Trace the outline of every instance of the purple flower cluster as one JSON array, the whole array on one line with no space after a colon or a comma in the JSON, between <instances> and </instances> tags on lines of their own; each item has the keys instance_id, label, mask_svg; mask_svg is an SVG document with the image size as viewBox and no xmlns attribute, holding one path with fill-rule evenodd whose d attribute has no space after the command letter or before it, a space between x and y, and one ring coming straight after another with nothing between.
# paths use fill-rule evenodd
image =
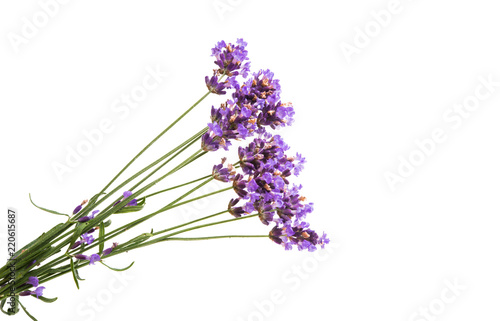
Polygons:
<instances>
[{"instance_id":1,"label":"purple flower cluster","mask_svg":"<svg viewBox=\"0 0 500 321\"><path fill-rule=\"evenodd\" d=\"M324 232L320 238L316 232L308 228L309 224L305 222L301 222L299 223L295 223L292 225L285 225L281 227L277 225L273 228L269 234L271 239L278 244L281 244L288 250L292 249L292 245L296 245L299 250L309 249L307 250L312 251L316 250L316 245L321 245L323 249L324 245L329 243L329 240Z\"/></svg>"},{"instance_id":2,"label":"purple flower cluster","mask_svg":"<svg viewBox=\"0 0 500 321\"><path fill-rule=\"evenodd\" d=\"M274 79L274 74L268 70L262 70L245 80L241 86L237 83L232 84L235 89L231 99L229 99L218 108L212 107L211 114L211 121L208 125L208 130L202 137L202 149L206 151L215 151L222 147L226 150L231 146L230 140L239 139L245 139L256 134L264 134L266 126L275 129L289 125L293 122L294 110L291 103L281 103L280 98L281 88L279 84L279 80Z\"/></svg>"},{"instance_id":3,"label":"purple flower cluster","mask_svg":"<svg viewBox=\"0 0 500 321\"><path fill-rule=\"evenodd\" d=\"M278 134L274 136L267 133L255 139L246 147L239 147L238 154L243 173L238 173L230 180L238 197L230 200L228 210L233 216L238 217L257 212L262 223L266 225L274 222L275 226L270 233L270 238L277 243L282 245L288 250L295 244L299 250L307 249L313 252L318 244L324 247L329 241L325 235L319 237L316 232L308 229L308 224L304 220L308 214L313 211L313 203L307 203L306 198L300 195L301 186L290 184L289 178L292 174L298 176L303 168L305 160L299 153L292 157L285 155L289 147ZM220 164L213 168L219 168Z\"/></svg>"},{"instance_id":4,"label":"purple flower cluster","mask_svg":"<svg viewBox=\"0 0 500 321\"><path fill-rule=\"evenodd\" d=\"M242 75L245 79L249 71L250 66L250 62L245 61L249 59L247 56L248 52L245 48L247 44L243 39L237 39L236 45L229 43L227 44L223 41L218 42L212 50L212 55L217 59L213 62L220 68L216 71L220 75L225 75L229 77L234 77L238 75Z\"/></svg>"},{"instance_id":5,"label":"purple flower cluster","mask_svg":"<svg viewBox=\"0 0 500 321\"><path fill-rule=\"evenodd\" d=\"M213 166L212 175L214 179L224 182L228 182L234 179L235 175L235 170L232 164L229 163L225 168L224 163L226 160L225 156L220 163Z\"/></svg>"},{"instance_id":6,"label":"purple flower cluster","mask_svg":"<svg viewBox=\"0 0 500 321\"><path fill-rule=\"evenodd\" d=\"M294 244L299 249L315 250L317 245L323 246L329 242L325 234L320 238L304 220L307 214L312 212L314 204L305 202L305 198L300 195L301 186L291 185L288 179L292 175L298 176L304 167L305 159L300 153L290 157L285 154L289 148L278 134L274 136L266 131L270 128L274 130L292 124L295 112L291 103L283 103L280 98L281 88L279 81L270 70L261 70L250 75L250 62L242 63L247 59L246 43L238 38L237 45L227 44L221 40L212 51L212 55L216 57L215 63L220 67L211 78L205 77L206 85L212 93L225 94L225 89L235 89L228 100L218 108L212 106L211 117L207 132L203 135L201 144L204 151L215 151L221 148L228 150L232 140L243 140L249 137L258 136L246 147L239 147L238 152L242 173L237 174L232 164L224 165L225 157L220 164L213 165L212 175L214 179L224 182L231 182L238 197L230 200L227 210L236 217L256 212L263 224L268 225L272 222L277 225L270 232L270 239L290 250ZM235 75L242 75L244 79L238 82ZM219 82L223 75L229 78L222 83Z\"/></svg>"},{"instance_id":7,"label":"purple flower cluster","mask_svg":"<svg viewBox=\"0 0 500 321\"><path fill-rule=\"evenodd\" d=\"M231 182L238 197L230 200L228 210L232 215L238 217L257 212L262 224L269 225L272 221L275 225L269 235L272 240L290 250L295 245L300 250L307 249L311 251L315 250L317 245L323 246L329 242L325 234L320 238L304 220L307 214L313 211L313 203L307 203L305 198L300 195L301 186L291 185L288 178L292 175L298 176L304 167L305 159L300 153L292 157L285 155L289 148L278 134L274 136L267 132L268 128L274 130L292 124L295 112L291 103L282 103L280 99L281 89L279 81L270 70L261 70L248 77L250 63L241 64L247 59L246 43L239 38L236 46L220 41L211 53L217 58L216 63L219 67L212 78L206 77L205 81L210 91L219 94L225 93L224 89L233 87L234 91L229 99L218 108L211 107L211 121L208 125L208 130L202 137L202 149L206 151L215 151L221 148L228 150L232 140L241 140L258 135L247 147L239 147L238 152L242 173L237 174L232 164L224 165L225 158L213 167L212 176L221 182ZM220 74L230 77L223 83L218 82ZM235 79L239 73L244 78L240 83Z\"/></svg>"},{"instance_id":8,"label":"purple flower cluster","mask_svg":"<svg viewBox=\"0 0 500 321\"><path fill-rule=\"evenodd\" d=\"M25 291L19 293L19 296L23 296L34 295L38 298L38 297L43 295L43 290L46 288L42 286L39 287L39 280L38 278L34 276L31 276L27 279L29 280L25 283L35 287L35 290L33 291L29 290Z\"/></svg>"},{"instance_id":9,"label":"purple flower cluster","mask_svg":"<svg viewBox=\"0 0 500 321\"><path fill-rule=\"evenodd\" d=\"M205 82L207 87L211 93L214 93L220 95L226 94L226 91L224 90L227 86L227 82L223 83L224 82L219 82L217 74L214 74L210 79L207 75L205 78Z\"/></svg>"}]
</instances>

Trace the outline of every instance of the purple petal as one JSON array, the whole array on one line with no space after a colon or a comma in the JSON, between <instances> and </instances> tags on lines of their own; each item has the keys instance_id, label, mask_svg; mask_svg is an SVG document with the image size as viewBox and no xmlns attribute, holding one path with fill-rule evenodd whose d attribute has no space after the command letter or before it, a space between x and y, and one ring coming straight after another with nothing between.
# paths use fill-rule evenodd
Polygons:
<instances>
[{"instance_id":1,"label":"purple petal","mask_svg":"<svg viewBox=\"0 0 500 321\"><path fill-rule=\"evenodd\" d=\"M30 276L28 280L27 284L31 284L32 286L37 287L39 285L39 281L37 277L33 276Z\"/></svg>"}]
</instances>

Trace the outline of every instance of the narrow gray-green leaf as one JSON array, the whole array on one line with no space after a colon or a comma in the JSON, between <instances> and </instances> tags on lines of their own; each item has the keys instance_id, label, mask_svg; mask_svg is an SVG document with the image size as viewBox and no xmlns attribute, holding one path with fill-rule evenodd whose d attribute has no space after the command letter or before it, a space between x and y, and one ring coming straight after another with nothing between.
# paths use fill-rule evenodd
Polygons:
<instances>
[{"instance_id":1,"label":"narrow gray-green leaf","mask_svg":"<svg viewBox=\"0 0 500 321\"><path fill-rule=\"evenodd\" d=\"M80 263L79 262L79 261L76 262L75 271L77 279L81 281L85 281L85 279L81 278L79 274L78 267Z\"/></svg>"},{"instance_id":2,"label":"narrow gray-green leaf","mask_svg":"<svg viewBox=\"0 0 500 321\"><path fill-rule=\"evenodd\" d=\"M127 270L131 267L132 267L135 262L135 261L131 263L128 267L120 269L116 268L113 268L107 265L101 261L100 261L103 265L114 271L118 271L119 272Z\"/></svg>"},{"instance_id":3,"label":"narrow gray-green leaf","mask_svg":"<svg viewBox=\"0 0 500 321\"><path fill-rule=\"evenodd\" d=\"M101 222L99 228L99 255L102 255L102 253L104 249L104 243L105 231L104 222Z\"/></svg>"},{"instance_id":4,"label":"narrow gray-green leaf","mask_svg":"<svg viewBox=\"0 0 500 321\"><path fill-rule=\"evenodd\" d=\"M69 219L70 215L62 213L61 213L51 210L44 208L41 207L37 205L32 201L31 196L29 193L29 198L31 203L36 207L37 207L37 208L42 210L53 214L67 216Z\"/></svg>"},{"instance_id":5,"label":"narrow gray-green leaf","mask_svg":"<svg viewBox=\"0 0 500 321\"><path fill-rule=\"evenodd\" d=\"M39 296L38 299L40 299L42 301L46 303L50 303L54 302L58 299L57 297L53 298L47 298L43 296ZM36 298L36 295L30 295L32 296Z\"/></svg>"},{"instance_id":6,"label":"narrow gray-green leaf","mask_svg":"<svg viewBox=\"0 0 500 321\"><path fill-rule=\"evenodd\" d=\"M89 207L95 204L98 198L101 194L107 194L103 192L101 193L99 193L93 196L89 201L87 206L89 206Z\"/></svg>"},{"instance_id":7,"label":"narrow gray-green leaf","mask_svg":"<svg viewBox=\"0 0 500 321\"><path fill-rule=\"evenodd\" d=\"M70 265L72 272L74 280L78 289L79 289L79 285L77 276L76 271L74 265L73 258L70 258Z\"/></svg>"},{"instance_id":8,"label":"narrow gray-green leaf","mask_svg":"<svg viewBox=\"0 0 500 321\"><path fill-rule=\"evenodd\" d=\"M3 308L5 304L6 300L7 299L3 299L2 301L1 299L0 307L0 311L4 313L5 314L9 315L10 314L6 312L6 310L5 312Z\"/></svg>"},{"instance_id":9,"label":"narrow gray-green leaf","mask_svg":"<svg viewBox=\"0 0 500 321\"><path fill-rule=\"evenodd\" d=\"M68 248L66 252L67 254L71 249L71 247L81 235L84 229L88 224L89 223L80 223L76 225L74 232L70 241L69 244Z\"/></svg>"}]
</instances>

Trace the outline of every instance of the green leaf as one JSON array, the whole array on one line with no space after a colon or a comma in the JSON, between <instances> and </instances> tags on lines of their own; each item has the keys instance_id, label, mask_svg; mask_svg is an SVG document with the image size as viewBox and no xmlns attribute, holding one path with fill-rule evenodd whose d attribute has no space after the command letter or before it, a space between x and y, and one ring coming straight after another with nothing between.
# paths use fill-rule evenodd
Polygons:
<instances>
[{"instance_id":1,"label":"green leaf","mask_svg":"<svg viewBox=\"0 0 500 321\"><path fill-rule=\"evenodd\" d=\"M77 287L77 289L79 289L79 285L77 275L77 273L74 266L73 258L70 258L70 266L72 271L73 277Z\"/></svg>"},{"instance_id":2,"label":"green leaf","mask_svg":"<svg viewBox=\"0 0 500 321\"><path fill-rule=\"evenodd\" d=\"M1 311L5 314L10 315L14 315L18 313L16 312L19 312L18 304L19 296L14 296L14 307L8 308L5 312L3 309L5 303L8 298L11 298L11 296L9 296L1 301L0 308ZM10 309L14 309L13 311ZM7 304L10 305L10 303Z\"/></svg>"},{"instance_id":3,"label":"green leaf","mask_svg":"<svg viewBox=\"0 0 500 321\"><path fill-rule=\"evenodd\" d=\"M129 245L141 243L147 240L151 237L153 236L153 234L145 233L142 234L134 238L127 242L126 243L128 244L124 247L130 246ZM125 245L124 243L123 245Z\"/></svg>"},{"instance_id":4,"label":"green leaf","mask_svg":"<svg viewBox=\"0 0 500 321\"><path fill-rule=\"evenodd\" d=\"M66 253L68 253L71 249L71 247L80 236L85 228L88 224L89 223L80 223L76 225L75 230L69 243L68 249L67 249Z\"/></svg>"},{"instance_id":5,"label":"green leaf","mask_svg":"<svg viewBox=\"0 0 500 321\"><path fill-rule=\"evenodd\" d=\"M99 255L101 255L104 249L104 243L105 231L104 222L101 222L99 228Z\"/></svg>"},{"instance_id":6,"label":"green leaf","mask_svg":"<svg viewBox=\"0 0 500 321\"><path fill-rule=\"evenodd\" d=\"M24 311L32 320L37 321L39 321L36 318L29 313L19 300L17 296L16 299L16 300L21 306Z\"/></svg>"},{"instance_id":7,"label":"green leaf","mask_svg":"<svg viewBox=\"0 0 500 321\"><path fill-rule=\"evenodd\" d=\"M25 254L23 253L28 253L27 250L31 249L31 248L43 245L51 238L57 233L59 232L59 228L65 224L63 223L59 223L47 232L42 233L39 237L34 240L26 245L21 249L14 253L12 257L14 258L18 258L19 260L19 256Z\"/></svg>"},{"instance_id":8,"label":"green leaf","mask_svg":"<svg viewBox=\"0 0 500 321\"><path fill-rule=\"evenodd\" d=\"M7 315L11 315L5 311L4 310L3 308L7 299L3 299L0 304L0 311Z\"/></svg>"},{"instance_id":9,"label":"green leaf","mask_svg":"<svg viewBox=\"0 0 500 321\"><path fill-rule=\"evenodd\" d=\"M85 279L81 278L79 274L78 269L75 269L77 279L81 281L85 281Z\"/></svg>"},{"instance_id":10,"label":"green leaf","mask_svg":"<svg viewBox=\"0 0 500 321\"><path fill-rule=\"evenodd\" d=\"M24 251L34 244L40 239L38 238L36 239L25 246L21 249L16 252L12 255L12 258L17 258L22 252L23 254L23 249Z\"/></svg>"},{"instance_id":11,"label":"green leaf","mask_svg":"<svg viewBox=\"0 0 500 321\"><path fill-rule=\"evenodd\" d=\"M100 262L105 266L114 271L118 271L119 272L127 270L131 267L132 267L135 262L135 261L131 263L128 267L120 269L114 268L111 267L107 265L101 260Z\"/></svg>"},{"instance_id":12,"label":"green leaf","mask_svg":"<svg viewBox=\"0 0 500 321\"><path fill-rule=\"evenodd\" d=\"M79 262L78 260L75 264L75 271L77 279L81 281L85 281L85 279L81 278L79 274L78 267L80 263Z\"/></svg>"},{"instance_id":13,"label":"green leaf","mask_svg":"<svg viewBox=\"0 0 500 321\"><path fill-rule=\"evenodd\" d=\"M96 203L98 198L101 194L107 194L104 192L100 193L99 193L93 196L89 201L87 206L89 207Z\"/></svg>"},{"instance_id":14,"label":"green leaf","mask_svg":"<svg viewBox=\"0 0 500 321\"><path fill-rule=\"evenodd\" d=\"M51 268L46 272L49 274L62 273L67 272L67 268Z\"/></svg>"},{"instance_id":15,"label":"green leaf","mask_svg":"<svg viewBox=\"0 0 500 321\"><path fill-rule=\"evenodd\" d=\"M39 296L38 299L40 299L42 301L46 303L50 303L54 302L58 299L57 297L53 298L47 298L43 296ZM36 295L30 295L32 296L36 298Z\"/></svg>"},{"instance_id":16,"label":"green leaf","mask_svg":"<svg viewBox=\"0 0 500 321\"><path fill-rule=\"evenodd\" d=\"M34 203L31 198L31 196L29 193L29 198L31 203L36 207L42 210L53 214L67 216L69 219L70 215L62 213L57 212L52 210L46 209L39 206Z\"/></svg>"}]
</instances>

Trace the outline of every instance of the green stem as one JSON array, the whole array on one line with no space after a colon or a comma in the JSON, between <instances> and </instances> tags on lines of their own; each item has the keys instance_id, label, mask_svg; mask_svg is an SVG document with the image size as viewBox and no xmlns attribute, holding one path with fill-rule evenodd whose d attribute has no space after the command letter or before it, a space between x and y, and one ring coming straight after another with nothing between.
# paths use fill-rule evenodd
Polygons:
<instances>
[{"instance_id":1,"label":"green stem","mask_svg":"<svg viewBox=\"0 0 500 321\"><path fill-rule=\"evenodd\" d=\"M259 215L258 213L254 214L226 220L209 223L188 228L175 232L168 234L150 241L141 243L136 245L129 246L125 248L120 248L112 252L109 257L122 253L122 252L150 245L160 242L166 241L172 236L184 233L190 231L202 228L221 224L231 222L233 222L254 217ZM163 233L164 231L153 233L153 235L157 235L159 233Z\"/></svg>"},{"instance_id":2,"label":"green stem","mask_svg":"<svg viewBox=\"0 0 500 321\"><path fill-rule=\"evenodd\" d=\"M200 157L200 152L203 156L206 152L204 152L200 149L193 154L180 164L170 171L137 191L131 195L131 196L124 200L119 204L114 207L112 203L104 210L102 214L95 217L93 224L94 226L97 225L111 215L118 211L125 206L128 202L134 198L138 198L145 191L152 187L159 182L168 176L176 172ZM178 156L177 154L172 157ZM88 231L91 227L87 229Z\"/></svg>"},{"instance_id":3,"label":"green stem","mask_svg":"<svg viewBox=\"0 0 500 321\"><path fill-rule=\"evenodd\" d=\"M171 155L175 154L167 160L161 165L162 167L172 160L184 150L187 148L186 145L190 145L201 137L206 131L208 127L206 127L179 145L155 161L127 179L113 190L98 201L91 207L83 209L76 218L84 216L91 210L95 208L102 203L109 197L122 188L127 184L145 172L165 159ZM104 210L101 212L104 212L110 208L111 208L114 203L121 198L118 198ZM135 195L134 196L129 199L132 199Z\"/></svg>"},{"instance_id":4,"label":"green stem","mask_svg":"<svg viewBox=\"0 0 500 321\"><path fill-rule=\"evenodd\" d=\"M95 222L94 222L81 232L83 233L89 230L94 226L99 225L99 223L115 212L121 208L127 203L129 198L130 199L139 195L146 190L150 188L157 183L169 175L174 173L188 164L197 159L206 153L199 150L190 157L166 174L141 189L133 195L126 200L122 202L124 204L119 204L105 215L100 215L95 218ZM62 256L51 261L36 271L42 273L46 271L52 267L62 262L66 259L66 255L62 255ZM122 227L113 231L121 230L113 236L118 235L127 230L127 229L140 223L151 217L153 217L150 215L145 218L147 219L142 218L137 220ZM54 249L53 249L51 254L57 252L63 247L70 241L71 237L67 239ZM197 188L195 188L186 193L175 201L171 203L171 205L193 192ZM87 250L98 245L99 242L96 243L85 249ZM210 179L199 185L198 184L198 188L205 184L213 178ZM104 239L107 240L111 237L108 232L108 237ZM101 219L98 221L99 217Z\"/></svg>"},{"instance_id":5,"label":"green stem","mask_svg":"<svg viewBox=\"0 0 500 321\"><path fill-rule=\"evenodd\" d=\"M96 196L96 201L99 195L107 194L97 202L93 202L92 206L88 206L73 218L83 217L93 209L128 183L160 162L186 145L188 147L198 139L206 132L206 128L200 132L154 162L147 166L114 189L111 193L104 193L123 172L152 145L175 125L202 101L211 93L209 91L158 135L147 145L130 161L120 171ZM47 255L43 255L38 262L43 261L48 257L60 251L61 248L65 246L67 242L71 242L72 237L68 237L72 232L72 230L61 235L60 233L68 228L72 222L69 222L59 227L54 240L51 236L46 242L36 244L36 251L44 246L47 241L50 245L54 244L67 237L62 243L54 248L52 247L47 251ZM138 196L143 192L170 174L176 171L202 156L204 153L197 152L196 156L189 158L189 162L182 164L170 172L151 183L130 197L130 199ZM125 201L114 209L107 208L108 212L106 215L100 215L99 219L94 223L98 224L127 204L126 199ZM134 188L138 186L148 178L169 162L165 162L140 182L134 186ZM86 227L86 231L95 226L94 225ZM45 266L42 268L50 268L50 266ZM193 183L199 180L196 180L188 183ZM180 154L178 152L174 157ZM50 262L58 261L56 259ZM41 268L37 270L46 270ZM27 260L28 256L23 259ZM185 150L185 148L180 151ZM188 184L183 184L183 186Z\"/></svg>"},{"instance_id":6,"label":"green stem","mask_svg":"<svg viewBox=\"0 0 500 321\"><path fill-rule=\"evenodd\" d=\"M206 179L212 176L213 175L208 175L198 179L182 184L172 187L162 190L152 193L143 197L147 199L148 198L161 193L176 189L199 181L202 180Z\"/></svg>"},{"instance_id":7,"label":"green stem","mask_svg":"<svg viewBox=\"0 0 500 321\"><path fill-rule=\"evenodd\" d=\"M114 176L112 180L101 190L101 193L104 193L109 186L140 156L152 145L161 137L166 133L184 117L202 101L210 94L210 91L209 91L204 95L180 116L175 120L164 130L157 136L147 145L130 161L122 168L118 174Z\"/></svg>"},{"instance_id":8,"label":"green stem","mask_svg":"<svg viewBox=\"0 0 500 321\"><path fill-rule=\"evenodd\" d=\"M222 235L224 236L219 236L199 237L184 238L178 237L180 238L169 238L168 241L187 241L208 240L212 239L233 238L265 238L263 237L269 238L269 235Z\"/></svg>"}]
</instances>

